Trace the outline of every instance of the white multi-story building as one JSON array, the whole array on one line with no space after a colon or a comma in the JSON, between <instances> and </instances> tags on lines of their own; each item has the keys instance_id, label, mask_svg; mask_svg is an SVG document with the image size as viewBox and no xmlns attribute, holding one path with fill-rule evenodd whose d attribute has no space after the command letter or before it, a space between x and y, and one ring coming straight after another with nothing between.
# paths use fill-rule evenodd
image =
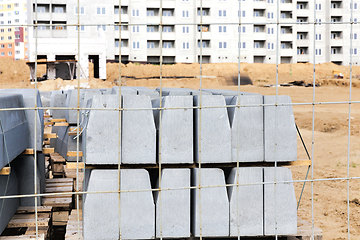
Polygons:
<instances>
[{"instance_id":1,"label":"white multi-story building","mask_svg":"<svg viewBox=\"0 0 360 240\"><path fill-rule=\"evenodd\" d=\"M89 75L88 64L89 59L95 63L95 76L106 79L106 61L127 61L154 63L159 63L162 55L164 63L188 63L199 62L201 53L203 63L237 62L240 53L240 62L279 63L314 62L314 57L316 63L331 62L348 65L351 52L354 65L360 63L360 49L358 49L360 34L357 20L360 16L360 0L353 0L353 7L350 0L315 0L296 0L139 0L80 0L80 49L78 49L78 30L77 1L69 0L37 0L37 10L33 1L27 6L33 11L29 11L28 22L42 24L35 30L29 30L30 44L30 60L34 62L36 58L45 58L49 61L68 59L75 59L79 61L81 74L85 77ZM351 14L353 13L353 46L350 50ZM120 21L121 33L118 25ZM35 48L37 42L37 55Z\"/></svg>"}]
</instances>

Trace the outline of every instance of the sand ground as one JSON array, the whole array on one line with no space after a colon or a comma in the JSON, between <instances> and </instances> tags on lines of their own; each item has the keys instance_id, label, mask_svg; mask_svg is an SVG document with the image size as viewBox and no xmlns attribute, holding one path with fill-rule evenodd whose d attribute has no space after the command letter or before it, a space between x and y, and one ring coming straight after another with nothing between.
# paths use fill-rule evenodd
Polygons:
<instances>
[{"instance_id":1,"label":"sand ground","mask_svg":"<svg viewBox=\"0 0 360 240\"><path fill-rule=\"evenodd\" d=\"M312 146L312 105L297 105L293 107L295 118L310 154L313 150L313 179L324 179L349 177L360 177L360 103L351 104L350 154L349 159L349 172L347 172L348 151L348 124L349 104L329 104L315 105L315 120L314 143ZM340 180L336 181L320 181L313 184L314 199L313 204L315 225L323 230L324 239L347 239L347 181ZM117 85L158 87L160 83L158 78L160 66L131 64L121 66L122 78L119 82L119 64L108 64L107 81L97 79L81 80L82 86L94 88L110 87ZM349 101L349 67L330 64L316 65L316 83L321 86L315 88L315 101L322 102ZM275 84L276 74L276 65L241 64L241 75L250 77L255 85L239 87L243 91L254 92L273 96L276 92L276 87L267 88L263 85ZM237 64L204 64L203 69L202 88L210 88L237 89ZM183 76L179 79L171 79L163 78L162 87L186 87L198 89L200 85L200 72L198 64L179 64L163 67L164 76ZM29 87L35 87L28 80L29 73L24 62L0 61L0 88ZM350 180L349 196L350 202L350 230L352 239L360 239L360 180ZM279 83L302 80L307 83L312 83L313 64L281 64L279 68ZM313 88L297 87L279 87L277 92L281 95L290 95L294 103L311 103L313 99ZM298 213L299 217L308 221L312 220L311 183L307 183ZM59 79L38 84L39 89L46 90L65 88L70 85L77 86L77 81L65 81ZM360 101L360 67L354 67L353 75L352 101ZM291 167L294 180L303 180L306 174L307 166ZM306 159L306 155L299 139L298 144L298 159ZM333 70L341 71L344 75L345 79L333 79ZM295 183L297 199L300 194L302 183ZM45 69L39 69L39 76L44 73Z\"/></svg>"}]
</instances>

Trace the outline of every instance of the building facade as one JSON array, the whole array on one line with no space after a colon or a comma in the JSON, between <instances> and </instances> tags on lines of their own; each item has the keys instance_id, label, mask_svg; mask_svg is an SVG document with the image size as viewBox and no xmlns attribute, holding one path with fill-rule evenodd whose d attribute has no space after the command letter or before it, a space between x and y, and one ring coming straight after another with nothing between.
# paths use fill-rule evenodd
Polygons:
<instances>
[{"instance_id":1,"label":"building facade","mask_svg":"<svg viewBox=\"0 0 360 240\"><path fill-rule=\"evenodd\" d=\"M98 68L98 77L106 78L106 61L113 60L154 63L159 63L162 55L164 63L188 63L199 62L201 54L203 63L237 62L240 55L240 62L257 63L314 63L332 62L346 65L350 64L350 56L352 52L352 62L356 64L360 63L359 40L359 27L356 20L360 17L360 1L354 0L351 6L351 0L315 0L296 0L162 0L122 0L119 7L119 0L80 0L80 51L78 47L77 10L76 1L68 0L38 0L37 10L33 0L28 2L28 23L33 24L37 18L39 26L36 30L29 29L30 44L29 55L31 62L36 59L35 49L37 44L37 58L45 58L49 61L59 60L67 58L79 60L82 76L89 76L88 61L93 61ZM353 46L350 48L351 20L353 12ZM121 34L119 28L119 22L121 26Z\"/></svg>"},{"instance_id":2,"label":"building facade","mask_svg":"<svg viewBox=\"0 0 360 240\"><path fill-rule=\"evenodd\" d=\"M0 0L0 57L9 57L17 60L20 59L27 59L27 54L28 50L27 41L28 37L27 32L27 28L23 26L27 23L27 0ZM20 26L13 26L18 25Z\"/></svg>"}]
</instances>

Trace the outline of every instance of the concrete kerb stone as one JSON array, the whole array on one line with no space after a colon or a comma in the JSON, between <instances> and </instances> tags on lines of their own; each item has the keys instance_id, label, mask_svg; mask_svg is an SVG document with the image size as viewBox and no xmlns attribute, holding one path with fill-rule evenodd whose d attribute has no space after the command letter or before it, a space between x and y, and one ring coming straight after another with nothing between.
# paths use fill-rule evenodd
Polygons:
<instances>
[{"instance_id":1,"label":"concrete kerb stone","mask_svg":"<svg viewBox=\"0 0 360 240\"><path fill-rule=\"evenodd\" d=\"M190 201L190 169L163 169L162 172L161 188L164 189L189 188L187 189L161 191L161 200L160 200L158 191L154 192L156 205L156 237L158 238L161 236L165 238L185 238L190 237L190 208L191 210ZM157 188L159 188L159 180L157 183Z\"/></svg>"},{"instance_id":2,"label":"concrete kerb stone","mask_svg":"<svg viewBox=\"0 0 360 240\"><path fill-rule=\"evenodd\" d=\"M146 108L151 109L152 105L150 96L144 95L123 95L123 108L131 110L124 110L122 113L122 144L121 148L122 154L122 163L135 164L156 164L156 131L154 119L154 115L152 110L132 110L130 109Z\"/></svg>"},{"instance_id":3,"label":"concrete kerb stone","mask_svg":"<svg viewBox=\"0 0 360 240\"><path fill-rule=\"evenodd\" d=\"M295 235L297 232L297 205L293 183L279 183L275 184L268 184L264 185L264 234L268 236L272 236L276 234L281 235ZM273 167L264 168L264 182L274 182L275 178L274 177L276 172L276 178L277 182L292 181L292 177L291 170L287 168L283 167L277 167L276 169ZM275 217L275 200L276 202L276 220Z\"/></svg>"},{"instance_id":4,"label":"concrete kerb stone","mask_svg":"<svg viewBox=\"0 0 360 240\"><path fill-rule=\"evenodd\" d=\"M87 126L83 134L82 141L84 151L84 155L87 164L118 164L119 158L119 151L121 151L121 146L119 146L120 134L118 130L119 128L119 118L120 116L118 111L90 110ZM110 95L95 95L92 99L91 107L97 109L104 109L108 108L112 109L119 108L119 96L115 94Z\"/></svg>"},{"instance_id":5,"label":"concrete kerb stone","mask_svg":"<svg viewBox=\"0 0 360 240\"><path fill-rule=\"evenodd\" d=\"M151 191L141 191L137 192L125 192L121 193L119 198L119 194L115 193L101 194L87 194L84 203L84 238L89 240L94 239L102 239L106 240L111 239L118 239L119 235L119 206L121 206L121 234L123 239L151 239L155 238L155 208L153 196ZM87 192L102 191L118 191L119 187L118 174L118 170L92 170L89 180ZM143 169L121 169L121 190L138 190L151 189L151 186L148 172ZM120 198L121 204L119 205Z\"/></svg>"},{"instance_id":6,"label":"concrete kerb stone","mask_svg":"<svg viewBox=\"0 0 360 240\"><path fill-rule=\"evenodd\" d=\"M61 90L51 91L50 107L66 107L66 103L67 95L66 91ZM50 112L53 118L56 119L62 119L66 118L66 114L67 110L64 109L58 110L51 109Z\"/></svg>"},{"instance_id":7,"label":"concrete kerb stone","mask_svg":"<svg viewBox=\"0 0 360 240\"><path fill-rule=\"evenodd\" d=\"M162 163L171 163L175 164L184 163L193 163L193 96L167 96L162 98L162 106L165 108L178 108L176 109L166 109L162 111L162 122L161 120L162 128L158 136L161 140L158 139L161 145L161 151ZM155 116L157 129L159 129L159 111L155 111ZM153 107L159 107L159 100L156 99L152 101L153 103Z\"/></svg>"},{"instance_id":8,"label":"concrete kerb stone","mask_svg":"<svg viewBox=\"0 0 360 240\"><path fill-rule=\"evenodd\" d=\"M43 120L44 113L41 109L37 111L38 115L36 119L37 122L35 130L35 115L36 111L31 109L32 110L25 110L26 117L29 127L29 132L28 139L29 143L28 148L35 148L35 144L37 150L41 152L43 142L44 122L44 118ZM2 89L0 92L7 94L19 94L23 96L23 106L26 108L34 108L36 103L37 107L42 107L42 105L39 91L35 89L5 89L7 90ZM37 139L36 143L34 142L35 136L35 132L37 135Z\"/></svg>"},{"instance_id":9,"label":"concrete kerb stone","mask_svg":"<svg viewBox=\"0 0 360 240\"><path fill-rule=\"evenodd\" d=\"M2 233L8 224L8 223L17 211L19 204L19 198L10 198L8 199L0 199L0 234ZM0 176L0 196L4 196L17 195L18 193L18 183L17 178L15 173L15 169L12 168L9 176Z\"/></svg>"},{"instance_id":10,"label":"concrete kerb stone","mask_svg":"<svg viewBox=\"0 0 360 240\"><path fill-rule=\"evenodd\" d=\"M263 189L263 185L249 185L247 186L240 186L228 187L228 191L230 204L230 236L234 237L237 236L263 236ZM263 182L263 169L258 167L248 167L246 168L239 168L239 184L251 184ZM237 168L233 168L230 173L226 183L230 184L237 184Z\"/></svg>"},{"instance_id":11,"label":"concrete kerb stone","mask_svg":"<svg viewBox=\"0 0 360 240\"><path fill-rule=\"evenodd\" d=\"M45 174L44 167L39 167L39 162L43 163L41 159L37 159L37 178L35 183L34 180L34 171L35 167L34 162L34 155L21 155L16 158L11 165L15 170L17 176L18 182L18 194L23 195L30 194L34 194L34 185L37 189L37 194L43 193L44 185L42 188L42 179L45 179ZM35 206L35 197L28 197L26 198L20 198L20 206ZM41 203L41 199L39 196L37 199L37 203L40 207ZM37 158L40 156L38 154Z\"/></svg>"},{"instance_id":12,"label":"concrete kerb stone","mask_svg":"<svg viewBox=\"0 0 360 240\"><path fill-rule=\"evenodd\" d=\"M231 141L232 155L232 162L260 162L264 161L264 141L263 108L262 106L256 106L252 107L234 107L228 109L231 126L231 131L232 137ZM232 98L230 105L235 105L239 104L244 105L254 105L263 104L263 96L259 95L244 95L239 97L236 96Z\"/></svg>"},{"instance_id":13,"label":"concrete kerb stone","mask_svg":"<svg viewBox=\"0 0 360 240\"><path fill-rule=\"evenodd\" d=\"M225 99L222 95L202 95L202 107L217 107L215 108L211 108L195 109L195 114L194 125L195 129L194 133L195 149L195 161L199 163L199 146L201 145L201 163L226 163L231 162L231 132ZM194 106L200 106L200 96L194 96ZM199 134L200 128L201 143L199 145ZM201 112L201 122L200 119L200 110Z\"/></svg>"},{"instance_id":14,"label":"concrete kerb stone","mask_svg":"<svg viewBox=\"0 0 360 240\"><path fill-rule=\"evenodd\" d=\"M203 169L192 169L192 186L198 186L199 182L199 171L201 171L201 186L220 186L218 187L200 188L193 189L191 194L192 200L192 232L196 238L200 236L200 218L201 220L201 235L204 237L224 237L229 236L229 202L228 198L224 173L222 169L201 168ZM200 196L202 197L199 197L199 191L201 191Z\"/></svg>"},{"instance_id":15,"label":"concrete kerb stone","mask_svg":"<svg viewBox=\"0 0 360 240\"><path fill-rule=\"evenodd\" d=\"M14 159L26 149L29 145L29 127L26 115L24 110L13 110L9 111L0 111L0 169L1 169ZM19 95L11 94L12 95L5 94L1 94L0 99L0 109L13 108L20 108L24 107L23 102L23 96L18 94Z\"/></svg>"},{"instance_id":16,"label":"concrete kerb stone","mask_svg":"<svg viewBox=\"0 0 360 240\"><path fill-rule=\"evenodd\" d=\"M297 133L293 111L291 105L285 106L264 106L264 131L265 153L265 161L297 161ZM288 96L281 95L277 97L277 103L280 104L284 103L287 104L291 104L291 100L292 99ZM264 104L275 104L276 96L264 96Z\"/></svg>"}]
</instances>

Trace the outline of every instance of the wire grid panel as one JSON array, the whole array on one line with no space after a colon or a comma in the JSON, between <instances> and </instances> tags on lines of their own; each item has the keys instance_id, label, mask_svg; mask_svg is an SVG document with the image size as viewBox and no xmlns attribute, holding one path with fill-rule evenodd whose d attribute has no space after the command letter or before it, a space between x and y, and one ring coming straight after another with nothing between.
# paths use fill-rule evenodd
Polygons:
<instances>
[{"instance_id":1,"label":"wire grid panel","mask_svg":"<svg viewBox=\"0 0 360 240\"><path fill-rule=\"evenodd\" d=\"M317 20L317 1L312 1L313 5L313 20L306 23L300 23L293 21L288 22L281 20L281 5L282 1L276 0L276 21L272 21L256 22L260 25L263 24L276 26L276 75L275 94L277 99L279 92L279 70L281 51L281 42L280 38L281 30L281 26L286 25L296 26L301 24L305 24L313 28L313 90L312 94L313 98L313 102L292 103L288 105L294 106L307 105L312 106L312 129L311 154L311 173L310 179L287 181L278 181L275 174L272 182L260 182L248 184L241 184L237 183L218 186L203 186L200 181L197 186L193 186L187 189L199 189L199 198L201 198L201 189L205 188L228 187L236 187L248 185L260 185L275 184L274 192L278 183L305 183L310 182L311 186L311 205L312 227L312 235L314 236L315 223L314 206L314 182L337 181L346 181L347 185L347 238L350 239L350 185L350 181L360 179L358 176L350 177L350 156L351 150L350 146L351 140L351 108L352 104L358 104L360 101L353 101L352 96L352 80L353 54L350 54L349 67L350 72L349 97L347 101L316 101L316 49L317 43L315 37L317 33L317 28L321 25ZM343 104L348 106L348 117L347 172L346 177L330 178L315 178L314 173L314 167L316 166L315 151L315 135L316 105ZM120 193L131 192L137 191L125 191L120 188L121 154L119 150L118 159L118 176L119 186L118 191L114 192L110 191L94 192L79 191L79 153L76 160L77 166L76 170L77 174L76 191L71 193L41 194L37 193L37 186L34 186L34 194L14 196L1 196L0 199L7 199L17 197L21 198L26 197L34 197L35 201L35 221L38 222L37 215L37 196L49 196L73 194L77 199L78 219L78 231L81 225L79 210L79 196L85 194L103 194L118 193L120 203ZM160 116L164 110L170 110L175 108L166 108L161 105L161 101L163 94L163 54L162 50L163 46L163 3L167 0L160 0L159 16L160 20L159 28L160 30L160 56L159 60L160 88L160 107L151 109L160 111ZM203 73L203 31L200 31L199 77L200 103L198 107L193 107L190 109L205 109L210 107L202 107ZM80 110L102 110L104 109L80 108L80 86L81 67L77 67L77 72L78 81L77 89L78 99L76 108L46 108L56 110L64 109L73 110L77 110L77 136L80 132ZM77 19L78 23L75 25L66 24L67 27L78 27L77 40L77 56L81 56L81 26L97 26L92 24L84 23L81 20L81 15L80 11L81 7L80 0L77 0ZM46 24L38 23L38 14L35 10L35 23L23 25L3 25L11 27L20 26L33 28L35 33L37 33L39 26L62 26L65 24ZM118 26L119 32L119 39L121 42L122 26L145 26L149 23L122 23L122 15L119 14L118 24L109 23L105 26ZM181 23L173 23L176 25L203 26L203 0L197 1L196 10L200 7L200 15L196 22L187 24ZM245 22L240 15L238 22L227 22L225 25L241 27L244 26L254 26L254 22ZM238 91L240 97L241 87L241 72L240 74L242 50L239 46L238 51ZM352 37L355 22L353 16L353 8L351 8L351 15L350 19L337 24L349 25ZM245 105L241 103L229 107L282 106L287 104L278 103L276 99L275 104ZM151 188L138 191L158 191L160 200L162 191L177 190L173 188L171 189ZM127 109L120 107L117 109L107 109L104 111L115 111L119 112L119 126L121 126L121 112ZM159 182L161 183L161 174L162 166L161 149L159 149ZM41 51L36 34L34 39L35 41L35 55ZM37 106L36 102L33 108L21 108L25 110L33 110L37 113L40 109L46 109ZM121 64L119 64L119 82L122 87L123 81ZM241 1L235 1L240 13L245 3ZM214 26L224 25L222 22L206 22L207 25ZM245 34L238 30L238 41L240 44ZM34 181L36 184L37 174L37 167L34 163ZM202 165L201 158L201 151L199 151L199 168L200 170ZM353 38L349 38L350 49L353 49ZM120 225L122 220L120 218L119 225L119 239L122 238ZM122 50L119 46L119 62L121 62ZM330 25L335 23L323 21L321 24L326 25ZM237 174L239 174L240 163L237 160ZM121 87L120 88L119 106L122 106L121 101ZM35 89L38 89L38 84L36 76L35 79ZM36 147L35 147L34 161L37 161ZM20 110L18 109L1 109L1 111ZM77 152L79 152L79 140L77 137ZM35 73L38 68L37 61L35 61ZM278 166L278 161L274 162L275 170ZM119 8L123 5L121 0L119 0ZM201 180L201 170L197 172ZM201 137L201 129L199 129L199 140ZM34 2L36 9L38 4L36 0ZM36 224L36 233L38 233L38 224ZM35 114L35 124L37 121L37 114ZM275 120L275 128L279 127ZM121 136L121 128L119 128L119 136ZM162 131L160 118L160 126L159 131ZM279 235L275 232L276 240ZM201 122L201 111L199 111L200 115L199 117ZM121 145L121 138L119 138L119 145ZM36 143L37 133L34 138ZM353 0L349 1L353 5ZM276 207L276 197L274 199ZM179 191L184 188L178 188ZM159 140L161 144L161 137ZM121 208L119 205L119 212Z\"/></svg>"}]
</instances>

